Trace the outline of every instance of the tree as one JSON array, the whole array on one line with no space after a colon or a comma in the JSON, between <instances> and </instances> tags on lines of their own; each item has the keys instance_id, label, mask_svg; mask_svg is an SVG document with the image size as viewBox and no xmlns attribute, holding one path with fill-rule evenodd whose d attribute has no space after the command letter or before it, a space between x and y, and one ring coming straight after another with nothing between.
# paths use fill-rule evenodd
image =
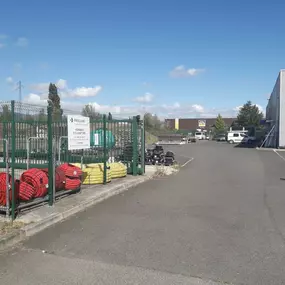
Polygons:
<instances>
[{"instance_id":1,"label":"tree","mask_svg":"<svg viewBox=\"0 0 285 285\"><path fill-rule=\"evenodd\" d=\"M108 116L108 120L110 120L111 122L112 118L112 114L109 112Z\"/></svg>"},{"instance_id":2,"label":"tree","mask_svg":"<svg viewBox=\"0 0 285 285\"><path fill-rule=\"evenodd\" d=\"M157 116L150 113L146 113L144 116L144 120L145 128L146 130L151 132L152 131L157 131L161 129L162 125L162 123Z\"/></svg>"},{"instance_id":3,"label":"tree","mask_svg":"<svg viewBox=\"0 0 285 285\"><path fill-rule=\"evenodd\" d=\"M89 117L89 118L94 120L96 119L100 119L101 117L100 113L96 112L95 107L90 104L88 104L84 106L81 113L84 116Z\"/></svg>"},{"instance_id":4,"label":"tree","mask_svg":"<svg viewBox=\"0 0 285 285\"><path fill-rule=\"evenodd\" d=\"M3 121L10 121L12 118L12 114L10 108L10 106L8 105L3 105L2 108L2 112L0 112L0 120Z\"/></svg>"},{"instance_id":5,"label":"tree","mask_svg":"<svg viewBox=\"0 0 285 285\"><path fill-rule=\"evenodd\" d=\"M220 133L225 131L226 126L224 121L221 115L219 113L218 115L215 122L214 126L215 130L216 133Z\"/></svg>"},{"instance_id":6,"label":"tree","mask_svg":"<svg viewBox=\"0 0 285 285\"><path fill-rule=\"evenodd\" d=\"M45 113L45 109L43 107L39 112L38 116L38 120L39 122L43 122L47 121L47 117Z\"/></svg>"},{"instance_id":7,"label":"tree","mask_svg":"<svg viewBox=\"0 0 285 285\"><path fill-rule=\"evenodd\" d=\"M237 118L237 124L242 127L247 127L252 126L256 127L260 126L260 123L264 116L262 112L259 110L258 106L257 106L250 101L247 101L240 109Z\"/></svg>"},{"instance_id":8,"label":"tree","mask_svg":"<svg viewBox=\"0 0 285 285\"><path fill-rule=\"evenodd\" d=\"M58 119L62 117L63 111L61 108L60 102L60 98L58 94L58 90L56 85L52 83L50 83L49 88L49 92L48 97L51 102L52 102L53 112L53 117L54 119Z\"/></svg>"}]
</instances>

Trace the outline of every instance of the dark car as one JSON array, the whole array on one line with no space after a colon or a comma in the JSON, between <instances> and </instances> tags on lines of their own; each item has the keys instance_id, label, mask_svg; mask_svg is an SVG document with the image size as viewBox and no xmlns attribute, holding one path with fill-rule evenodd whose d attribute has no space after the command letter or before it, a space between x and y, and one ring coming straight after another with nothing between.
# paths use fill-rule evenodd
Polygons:
<instances>
[{"instance_id":1,"label":"dark car","mask_svg":"<svg viewBox=\"0 0 285 285\"><path fill-rule=\"evenodd\" d=\"M226 141L226 135L224 134L219 134L221 135L217 135L215 138L216 141L221 141L219 142L223 141Z\"/></svg>"}]
</instances>

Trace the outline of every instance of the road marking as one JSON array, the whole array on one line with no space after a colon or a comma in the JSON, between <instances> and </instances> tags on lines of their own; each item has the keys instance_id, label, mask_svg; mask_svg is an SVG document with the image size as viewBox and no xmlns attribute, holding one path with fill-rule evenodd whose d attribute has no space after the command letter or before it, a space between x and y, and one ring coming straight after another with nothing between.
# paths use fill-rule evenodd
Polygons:
<instances>
[{"instance_id":1,"label":"road marking","mask_svg":"<svg viewBox=\"0 0 285 285\"><path fill-rule=\"evenodd\" d=\"M186 156L178 154L175 155L183 158L192 159L193 157Z\"/></svg>"},{"instance_id":2,"label":"road marking","mask_svg":"<svg viewBox=\"0 0 285 285\"><path fill-rule=\"evenodd\" d=\"M277 154L279 157L285 161L285 159L282 155L277 152L278 151L274 149L273 152Z\"/></svg>"},{"instance_id":3,"label":"road marking","mask_svg":"<svg viewBox=\"0 0 285 285\"><path fill-rule=\"evenodd\" d=\"M186 165L194 160L193 156L192 158L191 158L182 165L181 166L181 167L185 167Z\"/></svg>"}]
</instances>

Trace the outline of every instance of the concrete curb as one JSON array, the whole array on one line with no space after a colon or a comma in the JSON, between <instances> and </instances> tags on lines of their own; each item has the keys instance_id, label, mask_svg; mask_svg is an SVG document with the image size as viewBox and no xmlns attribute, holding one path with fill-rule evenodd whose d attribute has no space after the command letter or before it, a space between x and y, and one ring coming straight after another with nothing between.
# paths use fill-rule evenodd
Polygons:
<instances>
[{"instance_id":1,"label":"concrete curb","mask_svg":"<svg viewBox=\"0 0 285 285\"><path fill-rule=\"evenodd\" d=\"M21 241L23 237L22 238L21 231L19 229L7 234L0 238L0 251L1 251L5 249L10 246L12 246L17 243Z\"/></svg>"},{"instance_id":2,"label":"concrete curb","mask_svg":"<svg viewBox=\"0 0 285 285\"><path fill-rule=\"evenodd\" d=\"M87 200L82 201L81 203L65 211L58 213L53 214L47 218L37 222L29 224L18 230L16 230L0 238L0 249L1 251L20 242L29 237L53 225L66 219L75 214L83 211L88 208L101 202L111 197L119 194L142 183L152 179L156 174L152 174L148 176L140 176L134 181L127 181L123 183L117 185L115 184L111 187Z\"/></svg>"},{"instance_id":3,"label":"concrete curb","mask_svg":"<svg viewBox=\"0 0 285 285\"><path fill-rule=\"evenodd\" d=\"M271 148L264 148L256 147L257 150L264 151L274 151L281 152L285 152L285 149L281 149Z\"/></svg>"}]
</instances>

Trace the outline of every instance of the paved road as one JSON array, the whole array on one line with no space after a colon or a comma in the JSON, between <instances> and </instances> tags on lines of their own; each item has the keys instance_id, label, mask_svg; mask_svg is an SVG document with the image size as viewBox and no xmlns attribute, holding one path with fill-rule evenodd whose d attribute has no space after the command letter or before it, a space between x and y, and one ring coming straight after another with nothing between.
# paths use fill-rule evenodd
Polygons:
<instances>
[{"instance_id":1,"label":"paved road","mask_svg":"<svg viewBox=\"0 0 285 285\"><path fill-rule=\"evenodd\" d=\"M279 179L285 175L285 161L271 151L258 151L254 149L236 148L230 145L205 142L197 145L188 145L184 147L185 155L195 156L195 160L186 166L176 175L147 182L121 195L112 198L80 214L33 237L18 248L3 254L0 258L0 277L3 284L125 284L247 284L276 285L285 284L285 218L285 182Z\"/></svg>"}]
</instances>

